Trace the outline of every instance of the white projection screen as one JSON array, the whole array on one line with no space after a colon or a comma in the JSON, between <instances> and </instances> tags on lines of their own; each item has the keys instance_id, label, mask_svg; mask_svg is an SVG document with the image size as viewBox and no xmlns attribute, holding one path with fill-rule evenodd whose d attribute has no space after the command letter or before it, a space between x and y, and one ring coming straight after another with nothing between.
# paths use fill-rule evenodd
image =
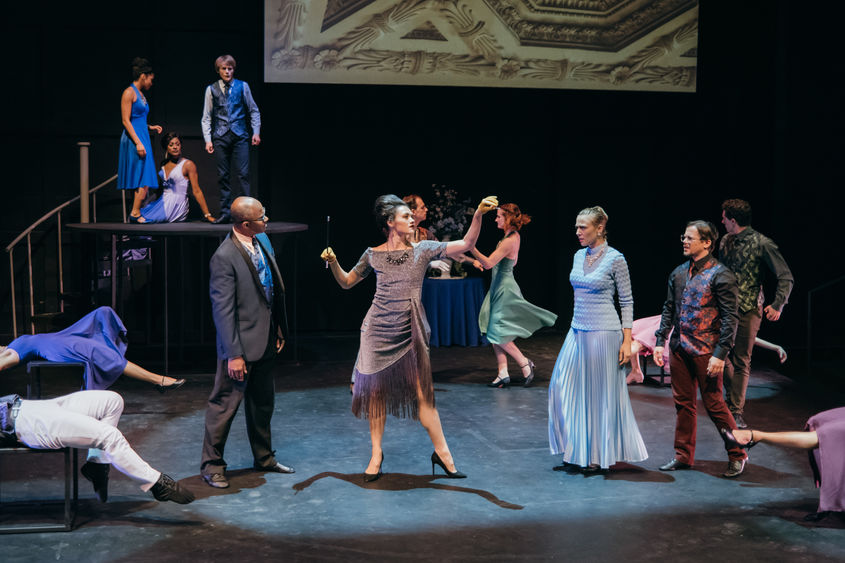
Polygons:
<instances>
[{"instance_id":1,"label":"white projection screen","mask_svg":"<svg viewBox=\"0 0 845 563\"><path fill-rule=\"evenodd\" d=\"M698 0L265 0L265 82L287 83L389 84L695 92L698 31Z\"/></svg>"}]
</instances>

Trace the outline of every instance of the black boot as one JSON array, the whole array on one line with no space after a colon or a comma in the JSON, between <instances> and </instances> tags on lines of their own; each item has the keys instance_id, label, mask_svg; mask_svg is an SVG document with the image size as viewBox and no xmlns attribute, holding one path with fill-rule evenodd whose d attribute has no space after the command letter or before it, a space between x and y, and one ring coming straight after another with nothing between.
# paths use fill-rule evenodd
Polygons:
<instances>
[{"instance_id":1,"label":"black boot","mask_svg":"<svg viewBox=\"0 0 845 563\"><path fill-rule=\"evenodd\" d=\"M170 501L182 504L188 504L194 501L195 497L193 493L183 487L169 476L162 473L160 477L150 490L156 500L161 501Z\"/></svg>"},{"instance_id":2,"label":"black boot","mask_svg":"<svg viewBox=\"0 0 845 563\"><path fill-rule=\"evenodd\" d=\"M110 464L95 463L88 461L81 467L80 471L83 476L93 484L93 488L100 502L106 503L108 496L108 487Z\"/></svg>"}]
</instances>

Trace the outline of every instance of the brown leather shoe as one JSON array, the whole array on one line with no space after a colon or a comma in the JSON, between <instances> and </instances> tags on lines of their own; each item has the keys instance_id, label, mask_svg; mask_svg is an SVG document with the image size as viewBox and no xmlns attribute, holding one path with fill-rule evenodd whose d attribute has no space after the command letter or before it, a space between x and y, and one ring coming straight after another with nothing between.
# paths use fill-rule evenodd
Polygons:
<instances>
[{"instance_id":1,"label":"brown leather shoe","mask_svg":"<svg viewBox=\"0 0 845 563\"><path fill-rule=\"evenodd\" d=\"M722 475L727 478L736 478L744 472L747 462L747 458L746 459L736 460L730 460L726 472Z\"/></svg>"},{"instance_id":2,"label":"brown leather shoe","mask_svg":"<svg viewBox=\"0 0 845 563\"><path fill-rule=\"evenodd\" d=\"M212 473L210 474L203 474L202 479L210 486L216 488L229 488L229 483L224 474L220 473Z\"/></svg>"}]
</instances>

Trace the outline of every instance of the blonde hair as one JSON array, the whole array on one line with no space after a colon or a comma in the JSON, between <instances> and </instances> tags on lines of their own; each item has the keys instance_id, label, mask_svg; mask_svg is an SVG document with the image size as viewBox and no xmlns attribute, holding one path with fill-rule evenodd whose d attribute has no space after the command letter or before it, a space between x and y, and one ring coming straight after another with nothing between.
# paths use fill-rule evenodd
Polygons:
<instances>
[{"instance_id":1,"label":"blonde hair","mask_svg":"<svg viewBox=\"0 0 845 563\"><path fill-rule=\"evenodd\" d=\"M602 207L598 206L592 206L581 210L576 217L588 217L589 221L597 228L601 227L601 230L598 236L607 240L607 227L608 215Z\"/></svg>"}]
</instances>

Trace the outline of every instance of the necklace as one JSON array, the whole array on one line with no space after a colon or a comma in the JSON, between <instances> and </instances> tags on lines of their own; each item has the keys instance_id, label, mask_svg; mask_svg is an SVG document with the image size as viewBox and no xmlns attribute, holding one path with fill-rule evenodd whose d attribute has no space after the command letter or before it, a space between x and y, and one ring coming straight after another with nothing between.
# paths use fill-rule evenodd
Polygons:
<instances>
[{"instance_id":1,"label":"necklace","mask_svg":"<svg viewBox=\"0 0 845 563\"><path fill-rule=\"evenodd\" d=\"M410 257L406 248L399 257L393 257L392 252L398 251L398 249L390 250L388 247L387 254L385 258L386 262L393 265L401 265L405 263Z\"/></svg>"},{"instance_id":2,"label":"necklace","mask_svg":"<svg viewBox=\"0 0 845 563\"><path fill-rule=\"evenodd\" d=\"M590 249L588 249L585 257L585 261L588 267L592 267L595 263L597 261L602 257L606 248L608 248L604 244L599 252L594 253L590 253Z\"/></svg>"}]
</instances>

